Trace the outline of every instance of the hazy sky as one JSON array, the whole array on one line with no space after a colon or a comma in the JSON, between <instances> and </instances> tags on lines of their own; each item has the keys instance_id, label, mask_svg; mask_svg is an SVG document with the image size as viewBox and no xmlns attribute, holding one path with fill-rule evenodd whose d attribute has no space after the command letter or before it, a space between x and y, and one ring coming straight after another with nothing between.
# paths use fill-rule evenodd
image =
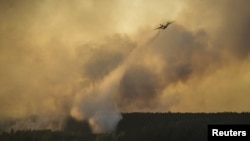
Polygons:
<instances>
[{"instance_id":1,"label":"hazy sky","mask_svg":"<svg viewBox=\"0 0 250 141\"><path fill-rule=\"evenodd\" d=\"M107 2L99 0L45 0L41 1L35 0L0 0L0 111L0 119L3 121L10 118L25 118L31 116L36 116L51 120L60 120L69 115L78 117L72 112L81 102L83 107L92 105L110 108L110 103L115 104L118 111L125 112L165 112L169 111L178 112L213 112L234 111L241 112L250 110L250 48L249 44L250 30L250 0L219 0L215 1L187 0L135 0L131 1L125 0L111 0ZM91 95L89 90L101 87L98 91L102 90L108 93L108 98L101 98L97 100L100 95ZM176 21L165 30L159 32L153 29L168 21ZM96 108L86 108L91 111L82 115L91 115Z\"/></svg>"}]
</instances>

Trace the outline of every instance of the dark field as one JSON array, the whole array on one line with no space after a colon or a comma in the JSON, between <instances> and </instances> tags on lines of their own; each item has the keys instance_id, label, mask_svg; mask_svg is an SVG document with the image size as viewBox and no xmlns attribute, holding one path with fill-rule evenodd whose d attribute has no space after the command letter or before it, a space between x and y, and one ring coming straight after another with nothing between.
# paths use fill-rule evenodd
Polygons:
<instances>
[{"instance_id":1,"label":"dark field","mask_svg":"<svg viewBox=\"0 0 250 141\"><path fill-rule=\"evenodd\" d=\"M174 141L203 141L207 140L207 124L250 124L250 113L123 113L123 119L119 123L115 132L103 134L92 134L86 122L78 122L70 118L68 120L65 124L63 131L39 130L32 130L18 131L12 130L9 132L2 132L0 135L0 140L3 141L159 141L163 140Z\"/></svg>"}]
</instances>

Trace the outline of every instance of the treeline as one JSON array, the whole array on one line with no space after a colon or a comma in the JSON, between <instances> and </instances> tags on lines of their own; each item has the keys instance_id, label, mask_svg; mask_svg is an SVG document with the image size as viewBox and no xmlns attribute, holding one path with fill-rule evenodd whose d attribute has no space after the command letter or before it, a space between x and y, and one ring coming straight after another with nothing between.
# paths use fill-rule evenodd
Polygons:
<instances>
[{"instance_id":1,"label":"treeline","mask_svg":"<svg viewBox=\"0 0 250 141\"><path fill-rule=\"evenodd\" d=\"M208 113L210 114L202 113L153 113L155 114L149 113L134 113L130 114L123 114L123 120L118 124L117 132L123 132L127 134L120 140L123 141L127 141L125 140L134 141L138 140L143 141L165 140L172 141L177 141L181 140L190 141L198 141L207 140L207 125L210 124L250 124L250 113Z\"/></svg>"},{"instance_id":2,"label":"treeline","mask_svg":"<svg viewBox=\"0 0 250 141\"><path fill-rule=\"evenodd\" d=\"M96 135L88 133L89 134L87 134L83 132L70 132L60 131L42 130L32 130L14 131L13 130L10 132L5 132L1 133L0 138L1 141L94 141L96 137Z\"/></svg>"},{"instance_id":3,"label":"treeline","mask_svg":"<svg viewBox=\"0 0 250 141\"><path fill-rule=\"evenodd\" d=\"M90 129L86 122L78 122L69 117L68 121L65 124L63 131L39 130L34 130L16 131L12 130L9 132L4 132L0 133L0 141L67 141L158 141L162 140L175 141L183 140L188 141L198 141L207 140L207 124L250 124L250 113L123 113L123 119L119 123L117 127L115 132L111 133L103 134L95 134L91 133Z\"/></svg>"}]
</instances>

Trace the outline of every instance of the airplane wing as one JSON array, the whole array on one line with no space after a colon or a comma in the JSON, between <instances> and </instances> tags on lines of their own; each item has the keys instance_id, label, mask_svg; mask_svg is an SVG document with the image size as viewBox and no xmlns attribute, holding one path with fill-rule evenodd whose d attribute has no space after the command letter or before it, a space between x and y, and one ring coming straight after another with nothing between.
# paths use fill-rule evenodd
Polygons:
<instances>
[{"instance_id":1,"label":"airplane wing","mask_svg":"<svg viewBox=\"0 0 250 141\"><path fill-rule=\"evenodd\" d=\"M161 26L157 28L155 28L155 30L158 29L162 29L162 26Z\"/></svg>"},{"instance_id":2,"label":"airplane wing","mask_svg":"<svg viewBox=\"0 0 250 141\"><path fill-rule=\"evenodd\" d=\"M167 24L171 24L175 22L176 21L169 21L171 22L167 22Z\"/></svg>"}]
</instances>

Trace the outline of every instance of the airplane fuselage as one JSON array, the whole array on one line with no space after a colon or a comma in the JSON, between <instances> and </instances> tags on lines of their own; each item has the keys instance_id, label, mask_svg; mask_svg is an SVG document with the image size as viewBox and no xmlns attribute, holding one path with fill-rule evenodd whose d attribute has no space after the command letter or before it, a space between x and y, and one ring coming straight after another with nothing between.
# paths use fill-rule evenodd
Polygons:
<instances>
[{"instance_id":1,"label":"airplane fuselage","mask_svg":"<svg viewBox=\"0 0 250 141\"><path fill-rule=\"evenodd\" d=\"M165 30L169 25L173 23L174 22L167 22L165 25L161 24L160 25L158 28L155 29L161 29Z\"/></svg>"}]
</instances>

